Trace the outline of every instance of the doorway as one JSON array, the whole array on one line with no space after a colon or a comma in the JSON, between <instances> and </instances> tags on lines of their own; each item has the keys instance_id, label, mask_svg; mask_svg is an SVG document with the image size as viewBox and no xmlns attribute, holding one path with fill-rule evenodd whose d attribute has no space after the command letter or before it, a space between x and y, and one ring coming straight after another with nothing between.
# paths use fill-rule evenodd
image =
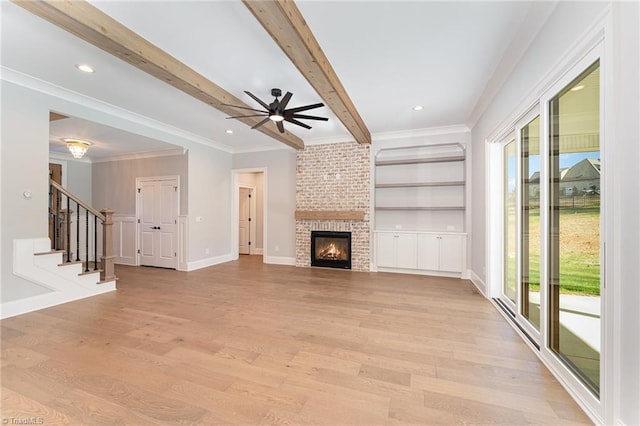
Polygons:
<instances>
[{"instance_id":1,"label":"doorway","mask_svg":"<svg viewBox=\"0 0 640 426\"><path fill-rule=\"evenodd\" d=\"M240 186L238 195L239 205L239 221L238 234L239 254L244 254L248 255L253 254L252 248L255 247L256 221L256 216L255 195L256 189L253 187Z\"/></svg>"},{"instance_id":2,"label":"doorway","mask_svg":"<svg viewBox=\"0 0 640 426\"><path fill-rule=\"evenodd\" d=\"M263 255L267 244L267 168L255 168L253 169L232 170L232 224L232 253L234 253L234 259L238 259L240 254Z\"/></svg>"},{"instance_id":3,"label":"doorway","mask_svg":"<svg viewBox=\"0 0 640 426\"><path fill-rule=\"evenodd\" d=\"M136 211L138 230L138 263L142 266L150 266L176 269L178 264L177 223L179 208L179 201L180 189L178 176L162 177L136 178L136 185L137 190L136 199Z\"/></svg>"},{"instance_id":4,"label":"doorway","mask_svg":"<svg viewBox=\"0 0 640 426\"><path fill-rule=\"evenodd\" d=\"M49 220L48 224L49 228L49 237L52 249L56 249L58 245L57 241L58 237L56 234L56 216L55 216L60 209L60 198L58 194L58 190L49 185L50 190L49 197L49 215L48 213ZM60 185L62 185L62 164L49 163L49 178Z\"/></svg>"}]
</instances>

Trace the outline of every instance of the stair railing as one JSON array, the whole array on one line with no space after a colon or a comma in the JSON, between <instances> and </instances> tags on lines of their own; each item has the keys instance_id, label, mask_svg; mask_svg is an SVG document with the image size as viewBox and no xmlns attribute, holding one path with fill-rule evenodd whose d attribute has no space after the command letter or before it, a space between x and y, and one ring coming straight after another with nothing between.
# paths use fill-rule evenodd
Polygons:
<instances>
[{"instance_id":1,"label":"stair railing","mask_svg":"<svg viewBox=\"0 0 640 426\"><path fill-rule=\"evenodd\" d=\"M63 259L65 263L80 262L84 264L83 271L86 273L94 271L100 273L100 281L109 281L115 279L112 230L113 220L112 216L114 212L108 209L98 211L57 183L50 179L49 200L49 211L50 237L52 241L52 249L63 251ZM100 267L98 265L98 239L99 235L102 240ZM85 223L81 232L81 222ZM102 232L98 233L100 226ZM81 248L85 250L81 254Z\"/></svg>"}]
</instances>

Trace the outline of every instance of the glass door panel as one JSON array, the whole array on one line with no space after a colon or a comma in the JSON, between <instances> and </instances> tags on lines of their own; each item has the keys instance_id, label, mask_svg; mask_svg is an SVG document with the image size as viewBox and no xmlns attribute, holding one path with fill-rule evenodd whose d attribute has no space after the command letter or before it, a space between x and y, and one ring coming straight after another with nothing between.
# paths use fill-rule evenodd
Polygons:
<instances>
[{"instance_id":1,"label":"glass door panel","mask_svg":"<svg viewBox=\"0 0 640 426\"><path fill-rule=\"evenodd\" d=\"M600 372L600 318L601 314L600 293L601 280L600 265L600 201L601 197L600 176L600 91L599 62L596 62L549 101L549 232L548 236L549 254L548 262L549 292L549 347L595 394L599 396Z\"/></svg>"},{"instance_id":2,"label":"glass door panel","mask_svg":"<svg viewBox=\"0 0 640 426\"><path fill-rule=\"evenodd\" d=\"M517 164L516 157L516 140L512 139L504 145L503 152L503 224L504 230L503 253L504 257L502 298L515 313L517 279L517 204L516 192L517 187L516 168Z\"/></svg>"},{"instance_id":3,"label":"glass door panel","mask_svg":"<svg viewBox=\"0 0 640 426\"><path fill-rule=\"evenodd\" d=\"M521 263L520 290L520 313L536 330L540 330L540 272L541 237L540 192L540 117L538 116L520 129L520 140L521 146L520 153L521 183L520 187L521 209L520 259Z\"/></svg>"}]
</instances>

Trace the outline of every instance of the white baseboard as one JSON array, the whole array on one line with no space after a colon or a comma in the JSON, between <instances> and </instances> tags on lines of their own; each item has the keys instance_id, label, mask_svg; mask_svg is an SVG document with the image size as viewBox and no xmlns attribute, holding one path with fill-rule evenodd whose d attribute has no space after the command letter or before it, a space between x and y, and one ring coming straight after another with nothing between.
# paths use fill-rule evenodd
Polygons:
<instances>
[{"instance_id":1,"label":"white baseboard","mask_svg":"<svg viewBox=\"0 0 640 426\"><path fill-rule=\"evenodd\" d=\"M3 303L0 310L0 319L4 319L23 314L74 301L110 292L116 290L115 281L108 283L100 284L100 289L89 296L82 294L70 296L64 292L57 291L17 300Z\"/></svg>"},{"instance_id":2,"label":"white baseboard","mask_svg":"<svg viewBox=\"0 0 640 426\"><path fill-rule=\"evenodd\" d=\"M394 273L416 275L432 276L462 279L462 273L448 272L436 271L413 269L394 268L382 267L378 267L375 271L370 272L381 272Z\"/></svg>"},{"instance_id":3,"label":"white baseboard","mask_svg":"<svg viewBox=\"0 0 640 426\"><path fill-rule=\"evenodd\" d=\"M471 281L486 298L487 296L487 292L486 285L482 279L472 270L468 269L467 272L468 276Z\"/></svg>"},{"instance_id":4,"label":"white baseboard","mask_svg":"<svg viewBox=\"0 0 640 426\"><path fill-rule=\"evenodd\" d=\"M250 251L252 251L251 255L263 255L263 248L254 248Z\"/></svg>"},{"instance_id":5,"label":"white baseboard","mask_svg":"<svg viewBox=\"0 0 640 426\"><path fill-rule=\"evenodd\" d=\"M264 259L264 263L271 264L284 265L295 266L296 264L296 258L294 257L289 257L269 256L265 256Z\"/></svg>"},{"instance_id":6,"label":"white baseboard","mask_svg":"<svg viewBox=\"0 0 640 426\"><path fill-rule=\"evenodd\" d=\"M192 271L227 262L233 260L233 255L229 253L224 255L202 259L197 261L188 262L187 267L187 271Z\"/></svg>"}]
</instances>

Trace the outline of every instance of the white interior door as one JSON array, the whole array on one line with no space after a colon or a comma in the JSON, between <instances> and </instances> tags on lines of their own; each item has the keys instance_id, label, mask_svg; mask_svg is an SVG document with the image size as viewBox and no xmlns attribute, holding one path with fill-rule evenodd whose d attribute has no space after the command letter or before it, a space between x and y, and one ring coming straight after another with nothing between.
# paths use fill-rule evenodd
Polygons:
<instances>
[{"instance_id":1,"label":"white interior door","mask_svg":"<svg viewBox=\"0 0 640 426\"><path fill-rule=\"evenodd\" d=\"M177 268L177 222L179 202L178 183L177 178L143 180L139 182L138 191L138 208L140 236L140 264L144 266L150 266L170 268Z\"/></svg>"},{"instance_id":2,"label":"white interior door","mask_svg":"<svg viewBox=\"0 0 640 426\"><path fill-rule=\"evenodd\" d=\"M251 243L250 238L251 232L251 201L252 189L248 188L241 188L239 190L239 254L250 254Z\"/></svg>"}]
</instances>

